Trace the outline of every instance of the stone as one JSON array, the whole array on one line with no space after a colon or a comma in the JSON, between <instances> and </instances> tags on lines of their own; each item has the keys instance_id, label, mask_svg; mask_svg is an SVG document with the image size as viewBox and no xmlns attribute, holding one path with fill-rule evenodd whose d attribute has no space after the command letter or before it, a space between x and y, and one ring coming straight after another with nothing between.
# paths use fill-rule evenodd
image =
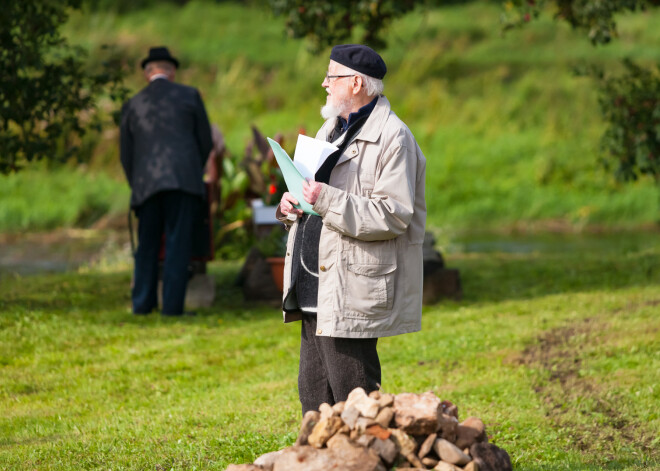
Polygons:
<instances>
[{"instance_id":1,"label":"stone","mask_svg":"<svg viewBox=\"0 0 660 471\"><path fill-rule=\"evenodd\" d=\"M433 448L433 446L437 437L437 433L433 433L426 438L420 447L418 453L418 457L421 459L425 457Z\"/></svg>"},{"instance_id":2,"label":"stone","mask_svg":"<svg viewBox=\"0 0 660 471\"><path fill-rule=\"evenodd\" d=\"M376 400L379 400L381 395L380 391L378 390L374 390L369 393L368 396Z\"/></svg>"},{"instance_id":3,"label":"stone","mask_svg":"<svg viewBox=\"0 0 660 471\"><path fill-rule=\"evenodd\" d=\"M256 247L252 247L245 259L245 262L239 274L237 282L242 288L245 299L253 301L279 302L281 305L282 295L273 278L271 268L263 256Z\"/></svg>"},{"instance_id":4,"label":"stone","mask_svg":"<svg viewBox=\"0 0 660 471\"><path fill-rule=\"evenodd\" d=\"M348 436L340 433L336 433L329 439L326 444L327 448L341 448L350 445L350 440Z\"/></svg>"},{"instance_id":5,"label":"stone","mask_svg":"<svg viewBox=\"0 0 660 471\"><path fill-rule=\"evenodd\" d=\"M506 451L493 444L485 442L478 442L471 446L470 451L472 457L478 466L479 471L512 471L512 467L509 455Z\"/></svg>"},{"instance_id":6,"label":"stone","mask_svg":"<svg viewBox=\"0 0 660 471\"><path fill-rule=\"evenodd\" d=\"M423 465L427 468L432 468L436 466L440 460L427 456L423 458L422 457L421 461Z\"/></svg>"},{"instance_id":7,"label":"stone","mask_svg":"<svg viewBox=\"0 0 660 471\"><path fill-rule=\"evenodd\" d=\"M264 471L264 468L261 467L253 464L242 464L238 465L234 464L230 464L226 469L226 471Z\"/></svg>"},{"instance_id":8,"label":"stone","mask_svg":"<svg viewBox=\"0 0 660 471\"><path fill-rule=\"evenodd\" d=\"M390 394L382 394L382 392L379 400L379 404L381 408L386 407L388 407L392 405L394 401L394 395Z\"/></svg>"},{"instance_id":9,"label":"stone","mask_svg":"<svg viewBox=\"0 0 660 471\"><path fill-rule=\"evenodd\" d=\"M451 299L458 300L462 299L462 289L459 271L456 269L440 268L438 269L431 264L424 262L423 294L422 301L424 305L428 305L433 304L442 299Z\"/></svg>"},{"instance_id":10,"label":"stone","mask_svg":"<svg viewBox=\"0 0 660 471\"><path fill-rule=\"evenodd\" d=\"M282 450L278 450L262 455L255 460L253 464L261 467L265 471L269 471L273 469L274 464L279 458L282 453Z\"/></svg>"},{"instance_id":11,"label":"stone","mask_svg":"<svg viewBox=\"0 0 660 471\"><path fill-rule=\"evenodd\" d=\"M480 469L478 464L477 464L474 460L469 463L462 469L465 471L479 471Z\"/></svg>"},{"instance_id":12,"label":"stone","mask_svg":"<svg viewBox=\"0 0 660 471\"><path fill-rule=\"evenodd\" d=\"M487 441L487 437L484 423L478 417L469 417L458 425L457 432L456 445L462 449L471 447L474 443Z\"/></svg>"},{"instance_id":13,"label":"stone","mask_svg":"<svg viewBox=\"0 0 660 471\"><path fill-rule=\"evenodd\" d=\"M441 402L443 414L444 413L448 415L453 416L457 419L458 419L458 407L451 402L452 401L445 400Z\"/></svg>"},{"instance_id":14,"label":"stone","mask_svg":"<svg viewBox=\"0 0 660 471\"><path fill-rule=\"evenodd\" d=\"M355 424L355 428L359 430L360 432L364 433L369 426L375 425L375 424L374 420L369 418L363 417L359 417L356 422Z\"/></svg>"},{"instance_id":15,"label":"stone","mask_svg":"<svg viewBox=\"0 0 660 471\"><path fill-rule=\"evenodd\" d=\"M346 408L351 406L352 405L356 402L368 396L364 389L360 387L353 389L349 394L345 402L345 406Z\"/></svg>"},{"instance_id":16,"label":"stone","mask_svg":"<svg viewBox=\"0 0 660 471\"><path fill-rule=\"evenodd\" d=\"M461 471L461 469L457 467L450 463L443 461L439 461L435 467L433 469L437 471Z\"/></svg>"},{"instance_id":17,"label":"stone","mask_svg":"<svg viewBox=\"0 0 660 471\"><path fill-rule=\"evenodd\" d=\"M337 413L339 416L343 412L345 405L345 404L344 400L333 405L332 407Z\"/></svg>"},{"instance_id":18,"label":"stone","mask_svg":"<svg viewBox=\"0 0 660 471\"><path fill-rule=\"evenodd\" d=\"M377 438L371 435L365 434L364 435L360 435L355 441L355 443L366 448L370 447L371 443Z\"/></svg>"},{"instance_id":19,"label":"stone","mask_svg":"<svg viewBox=\"0 0 660 471\"><path fill-rule=\"evenodd\" d=\"M345 408L354 407L359 411L362 416L373 419L377 416L379 409L379 401L367 395L363 388L357 388L349 393L346 403Z\"/></svg>"},{"instance_id":20,"label":"stone","mask_svg":"<svg viewBox=\"0 0 660 471\"><path fill-rule=\"evenodd\" d=\"M441 413L439 418L438 425L438 430L437 430L439 437L449 441L455 443L457 437L458 421L456 417L447 414Z\"/></svg>"},{"instance_id":21,"label":"stone","mask_svg":"<svg viewBox=\"0 0 660 471\"><path fill-rule=\"evenodd\" d=\"M383 461L389 466L395 461L397 457L399 452L397 447L392 440L386 439L375 438L368 447L378 454Z\"/></svg>"},{"instance_id":22,"label":"stone","mask_svg":"<svg viewBox=\"0 0 660 471\"><path fill-rule=\"evenodd\" d=\"M415 440L402 430L397 428L391 428L387 430L391 431L391 438L397 446L399 450L400 454L406 457L412 453L414 453L417 446Z\"/></svg>"},{"instance_id":23,"label":"stone","mask_svg":"<svg viewBox=\"0 0 660 471\"><path fill-rule=\"evenodd\" d=\"M441 460L452 464L462 466L471 461L469 456L464 453L455 445L444 439L440 438L435 441L433 448Z\"/></svg>"},{"instance_id":24,"label":"stone","mask_svg":"<svg viewBox=\"0 0 660 471\"><path fill-rule=\"evenodd\" d=\"M211 307L215 299L215 279L212 275L204 274L195 274L188 282L185 297L185 307L188 309L195 309L207 307Z\"/></svg>"},{"instance_id":25,"label":"stone","mask_svg":"<svg viewBox=\"0 0 660 471\"><path fill-rule=\"evenodd\" d=\"M322 448L329 439L342 427L343 423L339 417L331 417L324 420L320 420L314 427L308 439L308 444L316 448Z\"/></svg>"},{"instance_id":26,"label":"stone","mask_svg":"<svg viewBox=\"0 0 660 471\"><path fill-rule=\"evenodd\" d=\"M307 411L304 415L299 433L295 443L295 445L307 445L309 436L317 423L319 422L320 418L320 413L316 411Z\"/></svg>"},{"instance_id":27,"label":"stone","mask_svg":"<svg viewBox=\"0 0 660 471\"><path fill-rule=\"evenodd\" d=\"M391 435L391 431L385 428L384 428L377 424L369 426L365 430L366 434L377 437L382 440L388 439Z\"/></svg>"},{"instance_id":28,"label":"stone","mask_svg":"<svg viewBox=\"0 0 660 471\"><path fill-rule=\"evenodd\" d=\"M348 425L351 429L354 428L358 418L360 414L357 408L352 406L345 407L341 414L341 418L344 423Z\"/></svg>"},{"instance_id":29,"label":"stone","mask_svg":"<svg viewBox=\"0 0 660 471\"><path fill-rule=\"evenodd\" d=\"M395 396L394 401L394 422L397 427L408 433L415 435L427 435L436 432L438 428L438 420L441 413L441 400L431 392L427 392L422 394L406 393L402 393Z\"/></svg>"},{"instance_id":30,"label":"stone","mask_svg":"<svg viewBox=\"0 0 660 471\"><path fill-rule=\"evenodd\" d=\"M365 471L386 471L376 453L361 447L356 447L348 444L335 448L316 449L310 446L295 446L284 449L282 454L273 467L273 471L299 471L322 470Z\"/></svg>"},{"instance_id":31,"label":"stone","mask_svg":"<svg viewBox=\"0 0 660 471\"><path fill-rule=\"evenodd\" d=\"M392 407L383 407L379 412L374 421L381 426L385 428L389 427L393 417L394 417L394 411Z\"/></svg>"},{"instance_id":32,"label":"stone","mask_svg":"<svg viewBox=\"0 0 660 471\"><path fill-rule=\"evenodd\" d=\"M326 419L330 417L337 416L339 415L330 405L326 403L322 403L319 407L320 416L320 420L322 420Z\"/></svg>"},{"instance_id":33,"label":"stone","mask_svg":"<svg viewBox=\"0 0 660 471\"><path fill-rule=\"evenodd\" d=\"M424 465L414 452L407 455L406 454L406 458L414 467L424 469Z\"/></svg>"}]
</instances>

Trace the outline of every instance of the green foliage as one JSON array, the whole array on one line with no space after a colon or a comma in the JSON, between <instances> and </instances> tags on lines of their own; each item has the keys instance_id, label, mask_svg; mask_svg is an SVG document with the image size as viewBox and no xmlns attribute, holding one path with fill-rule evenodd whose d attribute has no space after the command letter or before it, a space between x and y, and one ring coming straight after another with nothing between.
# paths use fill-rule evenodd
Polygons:
<instances>
[{"instance_id":1,"label":"green foliage","mask_svg":"<svg viewBox=\"0 0 660 471\"><path fill-rule=\"evenodd\" d=\"M384 36L388 26L393 20L405 14L414 8L416 2L412 0L343 0L339 1L317 0L270 0L271 7L276 15L284 15L286 19L286 28L290 37L297 38L306 38L311 41L312 49L318 52L327 47L345 42L351 38L355 27L363 28L363 33L359 41L375 48L384 48L387 43Z\"/></svg>"},{"instance_id":2,"label":"green foliage","mask_svg":"<svg viewBox=\"0 0 660 471\"><path fill-rule=\"evenodd\" d=\"M596 74L600 82L600 106L608 126L602 138L602 147L615 163L617 177L623 180L636 180L640 174L649 174L660 184L660 71L657 67L646 69L626 59L624 74L607 78L602 71Z\"/></svg>"},{"instance_id":3,"label":"green foliage","mask_svg":"<svg viewBox=\"0 0 660 471\"><path fill-rule=\"evenodd\" d=\"M22 169L28 162L44 159L62 162L74 155L81 157L79 150L80 139L89 129L100 130L101 124L100 114L96 112L96 100L99 95L108 92L111 99L122 99L126 91L121 85L122 72L116 60L105 63L100 71L87 70L85 61L87 54L83 48L69 45L59 31L59 26L67 20L70 9L80 8L81 0L59 0L47 2L10 2L4 7L0 20L0 123L0 173Z\"/></svg>"},{"instance_id":4,"label":"green foliage","mask_svg":"<svg viewBox=\"0 0 660 471\"><path fill-rule=\"evenodd\" d=\"M607 167L611 167L610 160L616 160L615 176L622 180L636 180L639 174L647 174L660 184L660 102L657 97L660 90L660 75L657 68L645 68L626 58L623 62L625 72L617 76L606 75L601 67L592 68L591 74L596 80L599 87L599 103L607 128L601 138L602 152L611 158L602 159ZM660 4L657 0L590 0L586 1L568 0L516 0L505 3L506 9L516 11L513 17L504 16L505 29L522 25L554 4L555 17L567 22L574 28L588 30L589 38L594 45L609 43L612 38L618 36L615 15L630 12L642 11Z\"/></svg>"},{"instance_id":5,"label":"green foliage","mask_svg":"<svg viewBox=\"0 0 660 471\"><path fill-rule=\"evenodd\" d=\"M286 252L287 234L281 225L273 228L269 234L265 237L256 241L256 247L264 257L284 257Z\"/></svg>"},{"instance_id":6,"label":"green foliage","mask_svg":"<svg viewBox=\"0 0 660 471\"><path fill-rule=\"evenodd\" d=\"M537 0L506 0L505 5L509 12L515 8L513 16L504 14L502 18L506 29L521 25L528 22L533 18L538 18L541 13L549 8L553 9L555 18L565 21L573 27L588 31L588 37L594 45L609 43L613 37L617 37L617 26L614 15L630 12L642 11L649 7L658 6L658 0Z\"/></svg>"},{"instance_id":7,"label":"green foliage","mask_svg":"<svg viewBox=\"0 0 660 471\"><path fill-rule=\"evenodd\" d=\"M391 23L389 30L390 44L383 54L389 68L384 90L394 109L415 135L427 159L428 224L432 228L487 228L499 230L536 225L578 228L591 225L626 226L655 223L660 208L656 188L649 177L622 185L599 165L599 139L606 129L598 105L598 90L592 80L572 74L576 62L587 61L614 72L625 55L642 64L660 62L660 9L653 9L642 15L623 15L618 22L621 38L604 48L595 48L578 32L544 14L529 28L513 29L503 35L493 20L500 11L500 4L476 2L439 8L417 9ZM134 68L125 81L133 94L145 85L138 63L152 44L167 44L183 63L176 76L182 82L200 88L211 120L223 131L231 156L223 161L222 202L244 191L249 182L241 164L254 124L266 137L284 133L284 148L292 152L300 127L312 136L322 123L318 110L326 99L321 84L328 59L326 54L309 54L304 43L283 37L284 19L270 16L268 9L195 0L180 8L168 3L124 15L75 12L63 30L69 41L94 52L104 43L122 44L125 62ZM248 227L234 227L229 235L224 226L250 218L249 202L238 199L232 210L224 213L217 246L223 257L242 257L251 241ZM101 178L113 174L120 189L123 176L118 160L117 133L107 129L100 138L90 170ZM61 185L45 171L38 184L65 200L68 192L77 193L76 182L86 182L87 176L74 178ZM27 191L15 195L14 200L30 197ZM32 201L21 203L28 215ZM68 201L85 201L72 194ZM36 225L40 218L25 216ZM106 198L113 201L115 193L110 191ZM15 230L30 230L30 226L19 226Z\"/></svg>"},{"instance_id":8,"label":"green foliage","mask_svg":"<svg viewBox=\"0 0 660 471\"><path fill-rule=\"evenodd\" d=\"M125 13L155 6L158 3L168 2L177 5L185 5L189 0L83 0L84 6L92 11L100 11L105 12L112 11L120 13Z\"/></svg>"},{"instance_id":9,"label":"green foliage","mask_svg":"<svg viewBox=\"0 0 660 471\"><path fill-rule=\"evenodd\" d=\"M300 332L298 324L282 324L281 311L243 300L240 288L233 285L240 264L214 263L208 268L218 281L216 304L192 317L177 319L130 315L130 273L127 269L28 277L3 276L0 287L0 468L15 470L54 469L63 471L84 469L151 470L225 470L228 464L250 462L262 454L293 444L302 418L296 388ZM460 417L478 416L485 422L490 441L510 452L515 470L647 470L660 468L659 442L660 358L658 303L660 252L657 234L623 233L586 238L566 236L496 240L453 237L443 251L449 267L460 269L465 299L425 307L420 333L378 340L384 390L391 393L432 391L458 405Z\"/></svg>"}]
</instances>

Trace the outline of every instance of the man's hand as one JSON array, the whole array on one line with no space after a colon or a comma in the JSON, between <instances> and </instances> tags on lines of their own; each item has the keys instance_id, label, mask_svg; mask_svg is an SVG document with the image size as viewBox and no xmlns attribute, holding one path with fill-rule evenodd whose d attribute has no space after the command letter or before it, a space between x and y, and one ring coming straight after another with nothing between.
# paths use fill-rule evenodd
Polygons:
<instances>
[{"instance_id":1,"label":"man's hand","mask_svg":"<svg viewBox=\"0 0 660 471\"><path fill-rule=\"evenodd\" d=\"M303 196L306 202L313 205L317 200L322 188L322 183L320 183L310 179L306 179L302 185L302 190Z\"/></svg>"},{"instance_id":2,"label":"man's hand","mask_svg":"<svg viewBox=\"0 0 660 471\"><path fill-rule=\"evenodd\" d=\"M281 213L286 216L293 214L300 217L303 213L302 209L298 209L293 206L299 204L296 198L289 192L285 192L282 197L279 205Z\"/></svg>"}]
</instances>

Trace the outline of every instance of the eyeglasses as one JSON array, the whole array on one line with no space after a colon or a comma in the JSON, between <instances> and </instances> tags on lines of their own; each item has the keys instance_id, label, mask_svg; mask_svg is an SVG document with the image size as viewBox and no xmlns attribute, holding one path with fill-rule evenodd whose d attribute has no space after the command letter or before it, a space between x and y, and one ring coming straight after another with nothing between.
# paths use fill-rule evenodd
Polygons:
<instances>
[{"instance_id":1,"label":"eyeglasses","mask_svg":"<svg viewBox=\"0 0 660 471\"><path fill-rule=\"evenodd\" d=\"M352 77L356 74L344 75L328 75L327 71L325 77L328 82L330 79L337 78L341 78Z\"/></svg>"}]
</instances>

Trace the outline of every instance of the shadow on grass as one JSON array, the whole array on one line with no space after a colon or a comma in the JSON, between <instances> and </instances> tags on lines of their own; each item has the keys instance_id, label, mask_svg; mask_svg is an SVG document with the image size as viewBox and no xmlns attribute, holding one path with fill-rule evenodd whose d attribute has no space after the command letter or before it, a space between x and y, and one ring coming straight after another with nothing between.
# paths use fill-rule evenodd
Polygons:
<instances>
[{"instance_id":1,"label":"shadow on grass","mask_svg":"<svg viewBox=\"0 0 660 471\"><path fill-rule=\"evenodd\" d=\"M466 258L456 258L451 261L451 266L460 270L465 302L495 302L507 300L528 299L562 293L572 293L608 289L651 286L660 284L660 253L645 253L626 256L580 257L576 259L568 257L497 255L483 255Z\"/></svg>"}]
</instances>

